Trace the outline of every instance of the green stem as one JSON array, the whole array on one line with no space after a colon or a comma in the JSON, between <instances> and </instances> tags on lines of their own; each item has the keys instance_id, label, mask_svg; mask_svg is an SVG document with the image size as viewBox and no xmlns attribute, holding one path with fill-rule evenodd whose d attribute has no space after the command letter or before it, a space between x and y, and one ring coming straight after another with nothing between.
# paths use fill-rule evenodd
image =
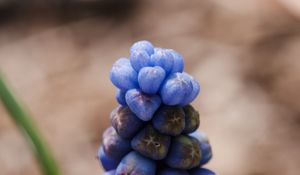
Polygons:
<instances>
[{"instance_id":1,"label":"green stem","mask_svg":"<svg viewBox=\"0 0 300 175\"><path fill-rule=\"evenodd\" d=\"M48 146L39 131L29 114L26 113L20 104L9 89L5 83L0 72L0 98L2 101L5 107L12 118L23 132L24 135L29 138L29 139L32 143L34 152L36 153L36 156L44 175L59 175L60 173L59 169L56 162L49 149Z\"/></svg>"}]
</instances>

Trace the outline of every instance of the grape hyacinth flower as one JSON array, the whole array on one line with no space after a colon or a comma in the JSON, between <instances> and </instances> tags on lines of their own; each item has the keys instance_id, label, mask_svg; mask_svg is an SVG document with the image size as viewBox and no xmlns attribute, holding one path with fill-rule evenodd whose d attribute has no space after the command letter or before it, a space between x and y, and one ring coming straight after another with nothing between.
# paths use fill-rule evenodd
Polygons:
<instances>
[{"instance_id":1,"label":"grape hyacinth flower","mask_svg":"<svg viewBox=\"0 0 300 175\"><path fill-rule=\"evenodd\" d=\"M110 119L112 127L107 128L103 135L103 141L98 150L98 158L105 171L105 175L215 175L215 173L202 167L212 159L212 148L205 133L197 131L200 124L200 117L199 113L191 104L199 94L200 90L200 84L195 78L184 71L184 61L183 56L173 49L158 48L153 46L149 41L143 40L135 43L131 46L129 54L129 59L124 57L119 59L114 63L110 72L110 79L113 85L117 87L116 94L116 99L119 104L110 114Z\"/></svg>"}]
</instances>

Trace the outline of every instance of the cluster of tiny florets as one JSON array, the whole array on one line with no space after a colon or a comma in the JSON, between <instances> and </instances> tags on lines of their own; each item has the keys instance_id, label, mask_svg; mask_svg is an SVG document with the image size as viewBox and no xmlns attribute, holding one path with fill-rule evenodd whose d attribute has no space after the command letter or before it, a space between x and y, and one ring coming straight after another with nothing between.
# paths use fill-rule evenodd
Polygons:
<instances>
[{"instance_id":1,"label":"cluster of tiny florets","mask_svg":"<svg viewBox=\"0 0 300 175\"><path fill-rule=\"evenodd\" d=\"M201 167L212 158L211 147L206 135L202 132L196 131L200 123L199 113L189 104L198 96L200 89L200 85L192 76L184 71L184 62L183 57L173 49L156 48L148 41L138 41L131 46L129 58L120 58L114 63L110 73L110 78L112 82L117 88L116 98L119 104L111 113L110 118L112 127L107 128L103 135L103 142L99 149L98 154L99 159L107 175L212 175L216 175L211 171Z\"/></svg>"}]
</instances>

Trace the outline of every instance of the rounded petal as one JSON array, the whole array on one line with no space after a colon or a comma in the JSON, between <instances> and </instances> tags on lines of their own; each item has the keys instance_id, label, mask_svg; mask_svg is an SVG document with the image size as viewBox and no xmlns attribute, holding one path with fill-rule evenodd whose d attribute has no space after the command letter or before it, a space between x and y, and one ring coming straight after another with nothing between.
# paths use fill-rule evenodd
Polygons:
<instances>
[{"instance_id":1,"label":"rounded petal","mask_svg":"<svg viewBox=\"0 0 300 175\"><path fill-rule=\"evenodd\" d=\"M157 93L161 85L165 78L166 73L165 72L161 67L157 66L153 67L145 67L141 69L138 75L138 82L140 87L142 91L149 94L153 94Z\"/></svg>"},{"instance_id":2,"label":"rounded petal","mask_svg":"<svg viewBox=\"0 0 300 175\"><path fill-rule=\"evenodd\" d=\"M184 99L189 95L192 90L192 85L189 79L181 73L176 73L171 75L166 79L161 88L160 93L163 103L167 105L177 105L181 104Z\"/></svg>"},{"instance_id":3,"label":"rounded petal","mask_svg":"<svg viewBox=\"0 0 300 175\"><path fill-rule=\"evenodd\" d=\"M182 106L188 105L190 103L197 97L200 91L200 84L190 75L184 72L185 73L181 73L189 79L192 84L192 90L189 95L185 98L184 99L181 103Z\"/></svg>"},{"instance_id":4,"label":"rounded petal","mask_svg":"<svg viewBox=\"0 0 300 175\"><path fill-rule=\"evenodd\" d=\"M152 62L151 64L151 58L146 51L142 50L138 50L131 52L130 57L130 61L133 68L138 72L144 67L149 66L151 66Z\"/></svg>"},{"instance_id":5,"label":"rounded petal","mask_svg":"<svg viewBox=\"0 0 300 175\"><path fill-rule=\"evenodd\" d=\"M140 50L144 51L148 53L148 55L152 55L154 52L154 48L151 42L144 40L136 42L131 46L130 51L130 53L133 53L135 51Z\"/></svg>"},{"instance_id":6,"label":"rounded petal","mask_svg":"<svg viewBox=\"0 0 300 175\"><path fill-rule=\"evenodd\" d=\"M137 77L138 74L137 73L132 67L130 63L129 59L125 58L121 58L115 62L110 72L110 78L113 84L117 87L122 90L126 90L139 87L138 86Z\"/></svg>"},{"instance_id":7,"label":"rounded petal","mask_svg":"<svg viewBox=\"0 0 300 175\"><path fill-rule=\"evenodd\" d=\"M157 109L158 109L161 103L161 100L159 96L157 95L148 95L136 89L132 89L126 92L126 102L133 113L135 113L140 119L144 121L148 121L152 119L153 115Z\"/></svg>"},{"instance_id":8,"label":"rounded petal","mask_svg":"<svg viewBox=\"0 0 300 175\"><path fill-rule=\"evenodd\" d=\"M168 49L169 52L173 55L174 61L173 66L170 72L170 73L183 72L184 68L184 60L183 58L179 53L172 49Z\"/></svg>"},{"instance_id":9,"label":"rounded petal","mask_svg":"<svg viewBox=\"0 0 300 175\"><path fill-rule=\"evenodd\" d=\"M156 48L153 55L151 55L151 62L153 66L159 66L163 68L167 75L171 70L173 66L174 62L174 60L173 56L169 51L168 53L167 49Z\"/></svg>"}]
</instances>

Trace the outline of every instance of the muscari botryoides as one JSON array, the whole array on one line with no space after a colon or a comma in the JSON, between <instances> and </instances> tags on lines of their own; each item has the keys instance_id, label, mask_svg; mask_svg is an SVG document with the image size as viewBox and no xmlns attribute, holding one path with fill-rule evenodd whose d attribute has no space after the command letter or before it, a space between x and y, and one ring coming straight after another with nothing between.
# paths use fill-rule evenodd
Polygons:
<instances>
[{"instance_id":1,"label":"muscari botryoides","mask_svg":"<svg viewBox=\"0 0 300 175\"><path fill-rule=\"evenodd\" d=\"M200 123L199 113L190 103L197 97L200 91L200 85L193 77L184 71L184 59L179 53L172 49L158 48L154 47L149 41L138 41L131 46L129 58L120 58L114 63L110 72L110 78L112 83L117 87L116 98L119 104L111 113L110 120L112 126L106 129L103 134L103 141L98 152L98 157L105 171L105 175L215 175L215 173L202 167L212 158L212 151L206 134L200 131L196 131Z\"/></svg>"}]
</instances>

